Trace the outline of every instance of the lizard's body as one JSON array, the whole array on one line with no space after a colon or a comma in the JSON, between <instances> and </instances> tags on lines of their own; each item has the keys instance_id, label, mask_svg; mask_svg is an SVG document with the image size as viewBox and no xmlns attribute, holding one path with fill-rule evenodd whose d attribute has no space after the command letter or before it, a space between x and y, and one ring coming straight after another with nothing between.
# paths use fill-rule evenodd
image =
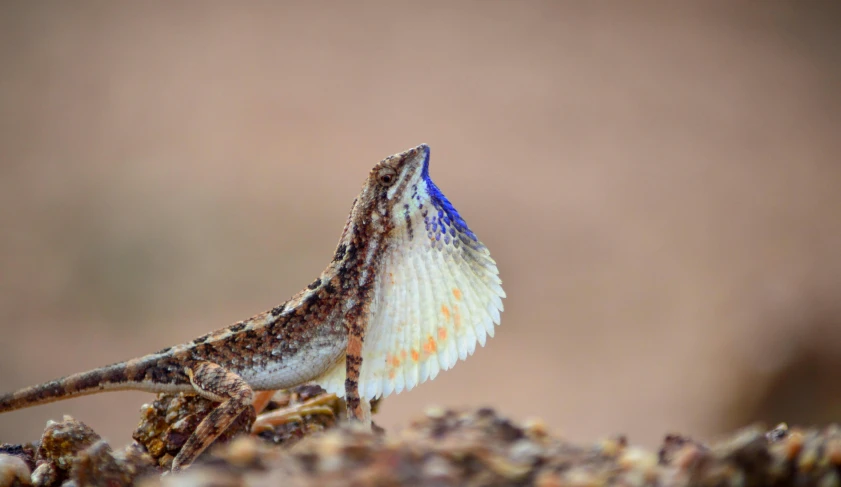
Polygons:
<instances>
[{"instance_id":1,"label":"lizard's body","mask_svg":"<svg viewBox=\"0 0 841 487\"><path fill-rule=\"evenodd\" d=\"M504 296L494 260L428 176L429 147L423 145L385 159L373 168L354 204L333 259L318 279L280 306L189 342L153 354L23 389L0 397L0 413L106 390L132 389L153 392L192 392L221 403L198 427L173 462L173 471L188 465L253 402L253 391L287 388L313 381L347 399L349 417L360 419L365 416L364 401L414 387L472 353L477 342L482 344L498 322Z\"/></svg>"}]
</instances>

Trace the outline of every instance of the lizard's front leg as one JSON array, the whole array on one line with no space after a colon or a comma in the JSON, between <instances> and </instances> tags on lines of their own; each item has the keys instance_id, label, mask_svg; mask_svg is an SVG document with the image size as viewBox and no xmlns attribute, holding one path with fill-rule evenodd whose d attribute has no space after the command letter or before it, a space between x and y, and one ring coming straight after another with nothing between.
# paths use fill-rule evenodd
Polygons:
<instances>
[{"instance_id":1,"label":"lizard's front leg","mask_svg":"<svg viewBox=\"0 0 841 487\"><path fill-rule=\"evenodd\" d=\"M251 406L254 399L254 393L250 386L238 375L210 362L199 362L186 368L185 372L188 376L193 387L198 395L220 404L203 419L174 459L172 465L172 471L176 472L188 466L221 434L227 429L240 414Z\"/></svg>"},{"instance_id":2,"label":"lizard's front leg","mask_svg":"<svg viewBox=\"0 0 841 487\"><path fill-rule=\"evenodd\" d=\"M346 317L346 328L348 332L348 343L346 351L346 369L345 396L348 419L355 419L369 425L371 421L370 405L367 400L360 397L359 388L359 380L362 363L362 348L366 326L361 315L351 315Z\"/></svg>"}]
</instances>

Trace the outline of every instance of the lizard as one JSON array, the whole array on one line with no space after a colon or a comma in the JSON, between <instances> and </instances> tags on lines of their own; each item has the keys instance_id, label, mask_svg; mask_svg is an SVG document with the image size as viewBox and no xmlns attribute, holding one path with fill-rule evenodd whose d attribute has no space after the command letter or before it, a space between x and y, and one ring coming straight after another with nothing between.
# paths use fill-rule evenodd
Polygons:
<instances>
[{"instance_id":1,"label":"lizard","mask_svg":"<svg viewBox=\"0 0 841 487\"><path fill-rule=\"evenodd\" d=\"M331 262L319 277L287 301L264 312L188 342L140 357L0 395L0 413L103 391L132 389L155 393L191 393L219 403L198 425L172 462L173 473L189 466L239 415L254 404L257 391L273 391L312 382L345 399L348 419L370 422L370 400L415 387L472 355L478 342L482 347L500 322L504 293L496 264L488 250L429 176L430 147L422 145L382 159L370 172L353 204Z\"/></svg>"}]
</instances>

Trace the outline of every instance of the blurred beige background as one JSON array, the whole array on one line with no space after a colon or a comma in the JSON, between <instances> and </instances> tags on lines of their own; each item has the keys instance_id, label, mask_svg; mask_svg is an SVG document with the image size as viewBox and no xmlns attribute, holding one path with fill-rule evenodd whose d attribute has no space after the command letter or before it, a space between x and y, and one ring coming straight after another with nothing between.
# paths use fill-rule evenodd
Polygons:
<instances>
[{"instance_id":1,"label":"blurred beige background","mask_svg":"<svg viewBox=\"0 0 841 487\"><path fill-rule=\"evenodd\" d=\"M373 163L424 141L432 146L431 174L497 259L509 298L498 335L464 364L411 392L387 399L378 422L396 428L431 404L493 406L518 419L542 416L554 432L582 442L626 432L633 442L654 445L667 432L678 431L706 439L754 421L805 423L841 420L841 41L838 2L668 3L512 2L315 4L169 2L21 2L0 5L0 388L3 392L157 350L270 308L309 283L329 261L354 197ZM35 440L47 420L70 412L119 445L127 441L148 394L127 392L93 396L0 416L0 443Z\"/></svg>"}]
</instances>

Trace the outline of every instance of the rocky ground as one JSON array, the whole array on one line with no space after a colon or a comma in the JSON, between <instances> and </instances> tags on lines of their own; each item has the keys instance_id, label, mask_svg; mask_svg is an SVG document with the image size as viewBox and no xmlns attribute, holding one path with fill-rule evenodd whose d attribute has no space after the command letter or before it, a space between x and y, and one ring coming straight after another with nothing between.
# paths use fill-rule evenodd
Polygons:
<instances>
[{"instance_id":1,"label":"rocky ground","mask_svg":"<svg viewBox=\"0 0 841 487\"><path fill-rule=\"evenodd\" d=\"M159 395L154 403L143 406L133 442L121 450L112 448L86 425L67 416L60 422L49 422L39 441L27 445L0 445L0 486L80 486L84 485L197 486L250 486L273 485L312 486L350 485L485 486L594 486L598 485L729 486L841 485L841 428L834 425L821 430L778 427L770 431L749 427L714 445L705 445L682 436L668 435L657 452L635 447L620 435L591 445L573 445L549 434L541 423L518 424L490 409L460 411L432 409L396 433L350 426L342 421L343 402L312 387L303 387L277 393L268 410L287 412L297 408L298 414L284 414L284 420L251 432L254 414L246 414L190 468L177 475L164 474L192 429L213 406L211 402L191 396Z\"/></svg>"}]
</instances>

